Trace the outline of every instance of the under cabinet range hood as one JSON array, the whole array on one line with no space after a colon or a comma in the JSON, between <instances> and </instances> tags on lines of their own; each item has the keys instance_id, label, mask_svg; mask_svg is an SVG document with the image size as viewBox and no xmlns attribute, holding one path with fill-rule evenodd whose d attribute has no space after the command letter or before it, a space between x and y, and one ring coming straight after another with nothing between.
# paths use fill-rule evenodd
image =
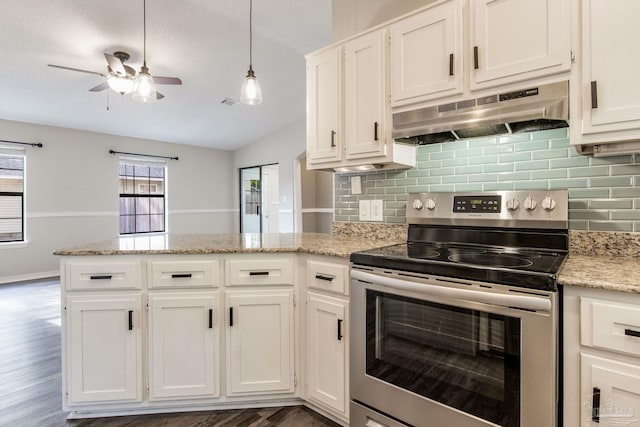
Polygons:
<instances>
[{"instance_id":1,"label":"under cabinet range hood","mask_svg":"<svg viewBox=\"0 0 640 427\"><path fill-rule=\"evenodd\" d=\"M395 113L393 115L393 124L392 137L398 142L426 144L493 135L517 133L564 127L568 127L569 107L569 81L563 81L554 83L460 101Z\"/></svg>"}]
</instances>

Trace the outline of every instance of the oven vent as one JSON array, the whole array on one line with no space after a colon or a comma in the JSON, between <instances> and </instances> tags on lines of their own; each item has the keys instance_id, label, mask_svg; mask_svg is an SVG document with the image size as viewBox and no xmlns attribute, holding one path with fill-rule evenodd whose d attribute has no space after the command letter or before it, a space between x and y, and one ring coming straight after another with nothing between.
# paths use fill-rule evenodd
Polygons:
<instances>
[{"instance_id":1,"label":"oven vent","mask_svg":"<svg viewBox=\"0 0 640 427\"><path fill-rule=\"evenodd\" d=\"M516 91L508 92L401 112L393 114L393 138L400 142L411 143L419 145L494 135L518 133L557 128L568 127L569 105L568 81L564 81Z\"/></svg>"}]
</instances>

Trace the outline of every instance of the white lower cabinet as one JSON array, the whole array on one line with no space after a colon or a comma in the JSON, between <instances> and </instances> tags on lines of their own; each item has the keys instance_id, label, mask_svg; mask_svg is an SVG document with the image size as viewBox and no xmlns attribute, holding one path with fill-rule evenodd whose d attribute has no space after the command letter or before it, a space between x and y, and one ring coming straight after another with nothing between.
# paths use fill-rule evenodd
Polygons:
<instances>
[{"instance_id":1,"label":"white lower cabinet","mask_svg":"<svg viewBox=\"0 0 640 427\"><path fill-rule=\"evenodd\" d=\"M625 363L581 353L581 395L585 397L581 409L581 426L612 425L631 425L640 422L640 365Z\"/></svg>"},{"instance_id":2,"label":"white lower cabinet","mask_svg":"<svg viewBox=\"0 0 640 427\"><path fill-rule=\"evenodd\" d=\"M219 379L219 313L217 292L183 292L179 293L151 293L148 298L149 362L149 400L185 398L214 398L220 396Z\"/></svg>"},{"instance_id":3,"label":"white lower cabinet","mask_svg":"<svg viewBox=\"0 0 640 427\"><path fill-rule=\"evenodd\" d=\"M612 425L633 425L640 424L640 295L632 293L605 291L597 289L566 287L563 296L564 329L564 386L563 409L565 426L590 427Z\"/></svg>"},{"instance_id":4,"label":"white lower cabinet","mask_svg":"<svg viewBox=\"0 0 640 427\"><path fill-rule=\"evenodd\" d=\"M69 404L78 404L102 402L142 402L142 360L141 293L130 294L88 294L66 296L65 305L67 319L64 344L66 348L67 400Z\"/></svg>"},{"instance_id":5,"label":"white lower cabinet","mask_svg":"<svg viewBox=\"0 0 640 427\"><path fill-rule=\"evenodd\" d=\"M225 297L227 326L226 330L227 360L227 395L238 395L276 393L292 393L294 389L294 321L293 298L294 293L292 289L272 289L268 290L253 290L227 291Z\"/></svg>"},{"instance_id":6,"label":"white lower cabinet","mask_svg":"<svg viewBox=\"0 0 640 427\"><path fill-rule=\"evenodd\" d=\"M348 304L346 300L310 292L307 295L307 363L308 399L326 406L340 414L346 416L348 403L346 370L348 341L347 325L345 321L347 317Z\"/></svg>"}]
</instances>

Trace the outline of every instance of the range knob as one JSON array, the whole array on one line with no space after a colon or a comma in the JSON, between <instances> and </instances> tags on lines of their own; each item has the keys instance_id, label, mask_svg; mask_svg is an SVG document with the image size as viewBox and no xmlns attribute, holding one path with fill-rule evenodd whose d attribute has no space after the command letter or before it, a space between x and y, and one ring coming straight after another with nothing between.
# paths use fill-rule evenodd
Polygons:
<instances>
[{"instance_id":1,"label":"range knob","mask_svg":"<svg viewBox=\"0 0 640 427\"><path fill-rule=\"evenodd\" d=\"M519 202L514 198L512 198L508 200L507 199L506 206L509 211L513 211L517 210L519 206Z\"/></svg>"},{"instance_id":2,"label":"range knob","mask_svg":"<svg viewBox=\"0 0 640 427\"><path fill-rule=\"evenodd\" d=\"M543 199L542 204L543 209L550 211L554 210L556 206L556 201L550 197L545 197L547 198Z\"/></svg>"},{"instance_id":3,"label":"range knob","mask_svg":"<svg viewBox=\"0 0 640 427\"><path fill-rule=\"evenodd\" d=\"M412 205L415 210L421 210L423 206L423 204L421 200L419 199L415 199Z\"/></svg>"},{"instance_id":4,"label":"range knob","mask_svg":"<svg viewBox=\"0 0 640 427\"><path fill-rule=\"evenodd\" d=\"M435 201L431 199L427 199L425 202L425 206L430 210L434 210L436 206L436 205Z\"/></svg>"},{"instance_id":5,"label":"range knob","mask_svg":"<svg viewBox=\"0 0 640 427\"><path fill-rule=\"evenodd\" d=\"M527 197L524 201L523 203L524 209L528 211L532 211L536 209L537 203L535 200L530 197Z\"/></svg>"}]
</instances>

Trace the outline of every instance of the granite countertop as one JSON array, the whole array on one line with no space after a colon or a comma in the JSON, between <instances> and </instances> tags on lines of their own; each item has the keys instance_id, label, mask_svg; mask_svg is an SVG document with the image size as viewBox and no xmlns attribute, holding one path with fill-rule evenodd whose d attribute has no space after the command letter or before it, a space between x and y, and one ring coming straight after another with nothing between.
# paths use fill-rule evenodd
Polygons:
<instances>
[{"instance_id":1,"label":"granite countertop","mask_svg":"<svg viewBox=\"0 0 640 427\"><path fill-rule=\"evenodd\" d=\"M54 255L71 256L155 254L205 254L298 252L348 258L352 252L371 249L404 242L406 238L401 239L390 234L366 235L307 233L232 233L228 234L175 234L125 237L53 251Z\"/></svg>"},{"instance_id":2,"label":"granite countertop","mask_svg":"<svg viewBox=\"0 0 640 427\"><path fill-rule=\"evenodd\" d=\"M635 257L616 257L600 255L583 255L570 253L558 276L558 284L568 286L575 286L625 292L640 293L640 259Z\"/></svg>"}]
</instances>

